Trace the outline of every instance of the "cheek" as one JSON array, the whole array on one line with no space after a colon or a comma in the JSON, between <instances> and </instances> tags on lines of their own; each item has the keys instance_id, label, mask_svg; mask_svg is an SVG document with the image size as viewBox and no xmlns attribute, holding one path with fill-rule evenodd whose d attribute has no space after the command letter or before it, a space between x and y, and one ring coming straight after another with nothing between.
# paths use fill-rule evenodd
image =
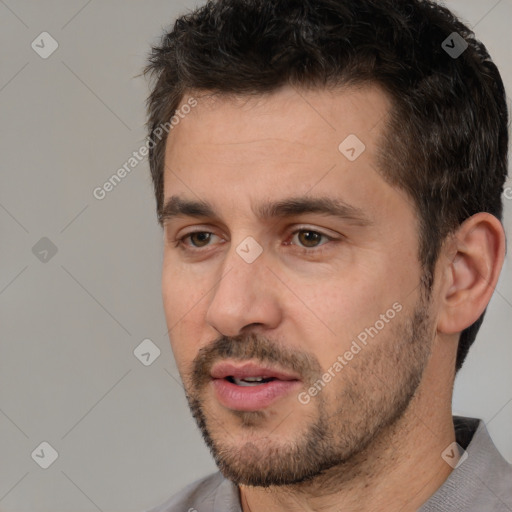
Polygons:
<instances>
[{"instance_id":1,"label":"cheek","mask_svg":"<svg viewBox=\"0 0 512 512\"><path fill-rule=\"evenodd\" d=\"M197 314L196 311L200 308L208 293L209 288L207 275L203 273L201 274L196 274L192 266L184 267L173 257L164 255L164 259L162 267L162 297L166 318L174 325L181 319L185 319L187 316Z\"/></svg>"},{"instance_id":2,"label":"cheek","mask_svg":"<svg viewBox=\"0 0 512 512\"><path fill-rule=\"evenodd\" d=\"M204 319L209 287L204 285L204 280L197 282L190 275L180 271L178 266L173 263L164 261L162 273L162 297L169 338L176 361L181 372L181 366L195 357L199 348L201 337L202 318Z\"/></svg>"},{"instance_id":3,"label":"cheek","mask_svg":"<svg viewBox=\"0 0 512 512\"><path fill-rule=\"evenodd\" d=\"M292 309L288 308L288 315L300 323L298 330L307 333L305 337L314 341L314 346L308 348L315 352L322 365L331 365L338 355L349 349L352 342L359 333L372 326L397 302L401 302L410 292L403 284L411 280L410 271L404 272L404 276L397 274L398 266L384 263L380 258L374 265L354 267L350 271L327 280L317 281L314 287L310 283L301 287L300 300ZM394 269L395 274L389 274Z\"/></svg>"}]
</instances>

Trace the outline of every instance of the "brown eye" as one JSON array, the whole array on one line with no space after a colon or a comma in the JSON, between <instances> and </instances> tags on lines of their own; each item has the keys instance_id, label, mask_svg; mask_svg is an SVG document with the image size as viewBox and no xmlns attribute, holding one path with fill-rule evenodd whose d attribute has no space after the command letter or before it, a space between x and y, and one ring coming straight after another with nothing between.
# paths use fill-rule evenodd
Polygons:
<instances>
[{"instance_id":1,"label":"brown eye","mask_svg":"<svg viewBox=\"0 0 512 512\"><path fill-rule=\"evenodd\" d=\"M317 232L311 231L302 231L298 233L298 238L301 244L307 247L316 247L321 240L323 235Z\"/></svg>"},{"instance_id":2,"label":"brown eye","mask_svg":"<svg viewBox=\"0 0 512 512\"><path fill-rule=\"evenodd\" d=\"M191 233L183 238L182 240L189 238L192 243L193 247L203 247L207 245L210 240L211 236L211 233L205 232L193 232L195 233Z\"/></svg>"},{"instance_id":3,"label":"brown eye","mask_svg":"<svg viewBox=\"0 0 512 512\"><path fill-rule=\"evenodd\" d=\"M334 239L320 232L312 230L306 229L301 229L303 230L298 230L293 233L292 241L296 238L298 242L292 242L302 248L313 249L325 244L325 242L321 243L323 238L327 242Z\"/></svg>"}]
</instances>

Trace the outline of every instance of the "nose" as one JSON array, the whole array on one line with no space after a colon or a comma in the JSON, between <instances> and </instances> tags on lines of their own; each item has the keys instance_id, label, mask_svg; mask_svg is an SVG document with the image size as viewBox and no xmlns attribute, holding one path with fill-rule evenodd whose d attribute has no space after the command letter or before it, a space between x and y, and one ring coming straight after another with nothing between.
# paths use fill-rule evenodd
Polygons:
<instances>
[{"instance_id":1,"label":"nose","mask_svg":"<svg viewBox=\"0 0 512 512\"><path fill-rule=\"evenodd\" d=\"M219 278L209 305L206 316L206 322L224 336L236 336L247 326L255 324L266 329L274 329L280 323L282 314L278 298L278 281L273 273L267 267L268 262L264 251L251 264L244 260L236 251L236 247L232 246L224 260L222 268L222 274Z\"/></svg>"}]
</instances>

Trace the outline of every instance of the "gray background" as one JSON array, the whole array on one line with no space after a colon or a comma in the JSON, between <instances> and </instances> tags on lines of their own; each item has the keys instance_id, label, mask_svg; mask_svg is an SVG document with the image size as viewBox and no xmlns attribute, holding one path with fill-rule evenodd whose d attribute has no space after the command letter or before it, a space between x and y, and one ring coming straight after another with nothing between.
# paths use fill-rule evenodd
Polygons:
<instances>
[{"instance_id":1,"label":"gray background","mask_svg":"<svg viewBox=\"0 0 512 512\"><path fill-rule=\"evenodd\" d=\"M216 469L187 409L168 341L160 293L162 234L157 224L147 161L142 161L101 201L92 194L144 144L146 81L134 77L142 70L149 47L176 15L193 6L193 2L97 0L50 1L0 0L0 168L0 331L0 512L118 511L135 512L156 505L189 482ZM512 462L512 385L511 358L512 296L510 253L479 337L455 383L454 412L484 419L499 450ZM500 68L508 89L512 88L511 37L512 0L459 0L446 2L476 30ZM147 337L161 350L161 356L145 367L132 352ZM45 440L60 454L48 469L42 469L30 455ZM60 46L51 56L43 60L30 45L45 30ZM58 248L41 262L32 249L45 236ZM509 238L512 231L512 200L506 200L506 228Z\"/></svg>"}]
</instances>

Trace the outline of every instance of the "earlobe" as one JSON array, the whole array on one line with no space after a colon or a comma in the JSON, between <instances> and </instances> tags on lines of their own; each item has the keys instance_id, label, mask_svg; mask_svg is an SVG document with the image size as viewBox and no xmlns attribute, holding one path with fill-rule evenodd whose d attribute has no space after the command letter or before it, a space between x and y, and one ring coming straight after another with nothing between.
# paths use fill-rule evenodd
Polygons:
<instances>
[{"instance_id":1,"label":"earlobe","mask_svg":"<svg viewBox=\"0 0 512 512\"><path fill-rule=\"evenodd\" d=\"M447 334L459 333L474 323L484 311L488 304L496 286L505 256L505 235L503 227L500 221L490 214L481 212L472 216L463 223L451 239L450 246L450 253L440 256L446 261L442 267L445 278L445 286L441 293L438 321L438 331Z\"/></svg>"}]
</instances>

